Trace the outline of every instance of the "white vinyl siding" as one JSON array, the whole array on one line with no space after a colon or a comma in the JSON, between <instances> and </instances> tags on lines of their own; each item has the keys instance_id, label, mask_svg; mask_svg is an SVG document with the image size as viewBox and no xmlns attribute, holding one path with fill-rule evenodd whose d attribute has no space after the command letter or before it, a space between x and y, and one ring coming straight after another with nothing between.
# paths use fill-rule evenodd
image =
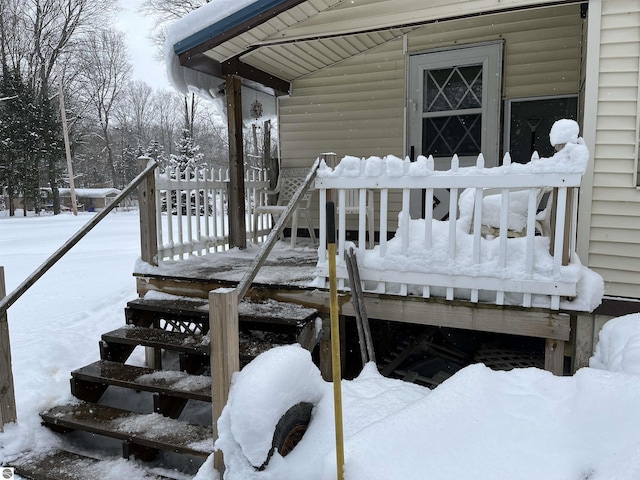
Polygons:
<instances>
[{"instance_id":1,"label":"white vinyl siding","mask_svg":"<svg viewBox=\"0 0 640 480\"><path fill-rule=\"evenodd\" d=\"M287 167L309 166L322 152L334 152L340 160L345 154L365 157L391 155L405 156L405 106L406 66L402 39L398 38L332 66L292 82L291 96L280 98L280 135L282 162ZM421 52L454 45L472 45L479 42L505 40L502 99L509 98L567 94L577 94L579 85L581 19L579 4L498 14L426 25L407 35L408 52ZM397 216L393 210L389 215L389 229L395 229Z\"/></svg>"},{"instance_id":2,"label":"white vinyl siding","mask_svg":"<svg viewBox=\"0 0 640 480\"><path fill-rule=\"evenodd\" d=\"M602 0L602 13L600 35L600 66L595 143L592 200L589 239L589 266L604 276L607 295L638 298L640 283L640 191L636 189L639 97L640 41L640 3L636 0Z\"/></svg>"},{"instance_id":3,"label":"white vinyl siding","mask_svg":"<svg viewBox=\"0 0 640 480\"><path fill-rule=\"evenodd\" d=\"M311 162L322 152L333 151L340 157L348 154L362 156L394 154L404 156L405 59L402 40L398 39L293 82L291 96L280 100L280 133L283 161L287 166L303 166ZM471 44L491 40L505 39L505 56L503 98L510 98L578 93L580 56L580 38L581 22L578 5L567 6L501 14L427 25L408 35L409 52L418 52L452 45Z\"/></svg>"}]
</instances>

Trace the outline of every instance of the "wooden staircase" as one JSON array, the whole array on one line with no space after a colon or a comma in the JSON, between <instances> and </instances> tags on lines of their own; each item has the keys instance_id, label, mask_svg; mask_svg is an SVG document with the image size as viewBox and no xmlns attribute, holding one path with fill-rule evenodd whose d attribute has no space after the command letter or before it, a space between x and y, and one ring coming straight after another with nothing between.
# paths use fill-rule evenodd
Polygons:
<instances>
[{"instance_id":1,"label":"wooden staircase","mask_svg":"<svg viewBox=\"0 0 640 480\"><path fill-rule=\"evenodd\" d=\"M179 478L193 474L214 449L209 406L208 424L189 412L200 409L212 401L209 348L209 313L206 301L178 299L136 300L128 303L125 310L126 326L104 334L99 342L100 360L71 372L71 392L77 400L67 405L56 406L40 414L43 424L62 434L98 436L122 443L122 456L136 459L162 471L163 476L148 470L149 479L175 478L164 474L165 470L179 472ZM259 304L244 302L239 305L240 337L240 365L244 366L259 353L274 346L298 342L310 350L314 348L318 334L315 324L317 310L271 301ZM39 455L31 452L11 463L20 476L36 480L47 479L65 480L98 478L95 473L96 465L109 457L102 451L94 452L83 449L79 454L77 446L68 450L60 450ZM137 347L148 347L154 368L142 367L126 363ZM105 393L115 388L118 402ZM197 408L187 409L188 402L201 404ZM140 407L150 394L152 399L147 406ZM168 458L180 458L173 465Z\"/></svg>"}]
</instances>

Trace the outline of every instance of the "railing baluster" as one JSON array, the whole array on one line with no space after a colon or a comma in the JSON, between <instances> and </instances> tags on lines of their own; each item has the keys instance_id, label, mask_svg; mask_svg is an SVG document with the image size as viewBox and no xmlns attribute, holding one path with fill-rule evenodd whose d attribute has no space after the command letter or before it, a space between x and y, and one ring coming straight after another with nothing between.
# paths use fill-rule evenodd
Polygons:
<instances>
[{"instance_id":1,"label":"railing baluster","mask_svg":"<svg viewBox=\"0 0 640 480\"><path fill-rule=\"evenodd\" d=\"M564 238L565 234L565 221L567 202L567 187L561 187L557 189L558 197L556 215L555 233L554 242L553 258L554 262L553 267L553 274L558 275L562 266Z\"/></svg>"},{"instance_id":2,"label":"railing baluster","mask_svg":"<svg viewBox=\"0 0 640 480\"><path fill-rule=\"evenodd\" d=\"M163 192L156 186L159 184L160 174L157 168L154 172L154 175L156 187L156 216L157 242L159 247L158 250L158 260L161 260L163 256L164 243L163 238L163 232L162 209L162 198Z\"/></svg>"},{"instance_id":3,"label":"railing baluster","mask_svg":"<svg viewBox=\"0 0 640 480\"><path fill-rule=\"evenodd\" d=\"M338 235L337 256L341 261L344 257L346 238L346 211L345 207L346 203L346 193L345 189L338 189ZM345 278L338 278L338 288L342 290L345 284Z\"/></svg>"},{"instance_id":4,"label":"railing baluster","mask_svg":"<svg viewBox=\"0 0 640 480\"><path fill-rule=\"evenodd\" d=\"M537 205L538 189L533 188L528 191L527 219L526 228L526 242L525 265L525 273L530 277L533 273L535 255L534 251L535 243L535 229ZM527 292L523 294L523 306L527 308L531 306L532 298L531 293Z\"/></svg>"},{"instance_id":5,"label":"railing baluster","mask_svg":"<svg viewBox=\"0 0 640 480\"><path fill-rule=\"evenodd\" d=\"M211 208L211 190L208 185L209 185L208 177L211 170L207 168L203 170L203 197L205 206L204 213L204 218L203 222L204 230L204 241L206 246L205 250L205 254L210 252L211 239L210 234Z\"/></svg>"},{"instance_id":6,"label":"railing baluster","mask_svg":"<svg viewBox=\"0 0 640 480\"><path fill-rule=\"evenodd\" d=\"M410 204L410 189L406 188L402 190L402 209L400 215L401 219L400 222L399 231L401 232L402 244L402 253L404 256L408 252L409 244L409 230L410 214L409 210Z\"/></svg>"},{"instance_id":7,"label":"railing baluster","mask_svg":"<svg viewBox=\"0 0 640 480\"><path fill-rule=\"evenodd\" d=\"M196 228L195 239L198 244L198 248L196 250L196 255L200 256L203 253L202 248L202 232L201 225L203 213L202 210L201 189L201 184L200 180L202 171L202 169L196 169L195 174L195 190L196 212Z\"/></svg>"},{"instance_id":8,"label":"railing baluster","mask_svg":"<svg viewBox=\"0 0 640 480\"><path fill-rule=\"evenodd\" d=\"M174 221L173 212L173 180L171 176L175 174L175 170L171 168L173 167L168 167L165 173L167 177L167 189L165 192L167 199L166 207L167 215L167 221L168 241L167 246L168 248L169 258L173 258L173 249L175 245L174 239L173 226L173 219Z\"/></svg>"},{"instance_id":9,"label":"railing baluster","mask_svg":"<svg viewBox=\"0 0 640 480\"><path fill-rule=\"evenodd\" d=\"M359 221L358 238L358 249L361 254L364 255L367 243L366 238L366 228L367 196L367 189L361 188L363 189L359 189L359 202L358 204L359 208L358 217Z\"/></svg>"},{"instance_id":10,"label":"railing baluster","mask_svg":"<svg viewBox=\"0 0 640 480\"><path fill-rule=\"evenodd\" d=\"M326 243L327 241L326 218L327 190L322 187L319 191L319 204L320 208L319 213L319 244L318 255L319 261L323 261L327 260L327 247Z\"/></svg>"}]
</instances>

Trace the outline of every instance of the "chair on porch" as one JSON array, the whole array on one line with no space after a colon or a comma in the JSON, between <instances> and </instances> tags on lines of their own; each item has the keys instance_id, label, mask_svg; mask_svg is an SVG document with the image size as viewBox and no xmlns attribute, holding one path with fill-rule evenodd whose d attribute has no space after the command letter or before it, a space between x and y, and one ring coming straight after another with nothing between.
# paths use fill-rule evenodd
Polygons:
<instances>
[{"instance_id":1,"label":"chair on porch","mask_svg":"<svg viewBox=\"0 0 640 480\"><path fill-rule=\"evenodd\" d=\"M258 230L258 220L261 215L266 214L271 214L274 218L274 224L285 211L290 201L300 186L304 181L310 170L306 168L287 168L281 169L275 189L271 190L265 190L263 194L270 195L279 195L275 205L256 205L253 210L252 214L253 226L253 242L257 244ZM305 219L310 238L312 239L314 246L317 242L315 232L310 218L309 211L313 190L309 189L302 197L301 202L292 214L291 221L291 248L295 247L297 240L298 216L302 215Z\"/></svg>"},{"instance_id":2,"label":"chair on porch","mask_svg":"<svg viewBox=\"0 0 640 480\"><path fill-rule=\"evenodd\" d=\"M527 236L526 226L527 222L529 189L517 189L509 191L509 207L507 219L507 237L512 238ZM502 200L501 189L483 189L481 233L482 237L497 237L500 233L500 221ZM551 189L538 189L535 202L537 207L535 225L536 234L543 236L550 236L549 209L552 203L551 198L552 193ZM470 188L463 191L459 198L460 222L461 227L469 233L473 233L475 205L475 189Z\"/></svg>"},{"instance_id":3,"label":"chair on porch","mask_svg":"<svg viewBox=\"0 0 640 480\"><path fill-rule=\"evenodd\" d=\"M365 212L367 225L368 239L368 244L369 248L373 248L375 244L374 231L374 207L373 190L367 190ZM346 215L353 214L358 215L360 210L359 205L359 190L355 189L347 189L345 192L345 206L344 210ZM338 206L339 210L340 212L340 206Z\"/></svg>"}]
</instances>

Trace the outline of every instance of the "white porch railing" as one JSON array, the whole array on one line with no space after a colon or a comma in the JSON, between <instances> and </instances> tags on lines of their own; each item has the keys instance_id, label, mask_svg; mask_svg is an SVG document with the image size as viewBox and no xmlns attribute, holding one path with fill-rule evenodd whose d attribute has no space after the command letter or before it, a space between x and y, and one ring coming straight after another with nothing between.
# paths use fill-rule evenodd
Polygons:
<instances>
[{"instance_id":1,"label":"white porch railing","mask_svg":"<svg viewBox=\"0 0 640 480\"><path fill-rule=\"evenodd\" d=\"M193 255L200 255L214 251L227 250L229 242L229 229L227 213L229 180L228 170L200 169L196 170L186 169L182 172L177 169L168 169L161 173L155 172L158 260L181 258ZM269 189L269 182L265 171L252 170L245 173L245 186L247 239L253 238L252 225L250 213L254 204L264 202L264 190ZM264 217L259 224L260 229L266 228L270 218Z\"/></svg>"},{"instance_id":2,"label":"white porch railing","mask_svg":"<svg viewBox=\"0 0 640 480\"><path fill-rule=\"evenodd\" d=\"M433 160L422 157L414 163L394 157L360 159L346 156L335 169L322 165L318 171L315 188L319 190L320 208L320 242L317 286L326 287L328 274L326 218L325 207L329 195L337 204L337 272L339 289L347 288L348 276L343 254L347 248L344 200L347 191L355 189L359 192L358 235L357 252L363 289L370 292L403 295L435 296L466 301L541 307L559 310L561 298L576 296L581 267L575 253L575 241L578 189L589 154L580 140L580 144L568 144L551 159L536 159L527 164L511 164L507 154L501 167L484 168L484 159L480 156L475 167L458 168L458 159L454 156L449 171L434 171ZM427 208L424 219L409 219L411 190L422 192L425 205L433 205L434 189L447 189L450 202L449 221L433 221L431 209ZM519 238L509 238L509 211L515 190L525 195L525 235ZM488 190L497 190L499 230L495 238L482 237L482 223L489 205L483 198ZM536 226L538 201L540 191L553 191L550 235L542 236ZM368 199L372 191L376 202L375 217L380 240L374 248L367 248L365 219ZM397 232L388 240L388 214L391 198L396 199L395 211L399 211ZM459 198L464 189L469 189L464 197L473 199L472 211L459 215Z\"/></svg>"}]
</instances>

